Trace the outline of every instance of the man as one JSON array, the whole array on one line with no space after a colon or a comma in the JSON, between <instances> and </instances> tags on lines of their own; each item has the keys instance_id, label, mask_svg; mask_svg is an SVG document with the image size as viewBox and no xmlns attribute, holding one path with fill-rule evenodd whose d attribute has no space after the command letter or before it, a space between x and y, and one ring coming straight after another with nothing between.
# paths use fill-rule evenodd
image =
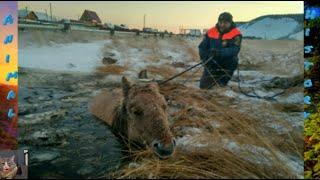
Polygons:
<instances>
[{"instance_id":1,"label":"man","mask_svg":"<svg viewBox=\"0 0 320 180\"><path fill-rule=\"evenodd\" d=\"M200 89L209 89L216 85L222 86L226 86L228 82L231 78L238 65L238 54L240 50L241 43L242 37L241 33L236 27L231 14L227 12L225 12L219 15L218 22L213 28L209 29L199 47L199 54L201 59L203 63L207 63L204 66L204 71L200 81ZM208 58L210 60L207 62Z\"/></svg>"}]
</instances>

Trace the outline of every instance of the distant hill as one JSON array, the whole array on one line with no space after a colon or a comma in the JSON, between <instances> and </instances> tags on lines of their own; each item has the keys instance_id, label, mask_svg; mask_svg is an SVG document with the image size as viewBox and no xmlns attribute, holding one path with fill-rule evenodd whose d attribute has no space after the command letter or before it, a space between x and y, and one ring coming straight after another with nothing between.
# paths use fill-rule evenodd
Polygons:
<instances>
[{"instance_id":1,"label":"distant hill","mask_svg":"<svg viewBox=\"0 0 320 180\"><path fill-rule=\"evenodd\" d=\"M244 24L249 23L247 22L235 22L236 26L238 27Z\"/></svg>"},{"instance_id":2,"label":"distant hill","mask_svg":"<svg viewBox=\"0 0 320 180\"><path fill-rule=\"evenodd\" d=\"M236 24L241 31L244 37L246 37L272 40L275 39L290 39L303 40L303 14L286 14L282 15L269 15L261 16L247 22L236 22Z\"/></svg>"}]
</instances>

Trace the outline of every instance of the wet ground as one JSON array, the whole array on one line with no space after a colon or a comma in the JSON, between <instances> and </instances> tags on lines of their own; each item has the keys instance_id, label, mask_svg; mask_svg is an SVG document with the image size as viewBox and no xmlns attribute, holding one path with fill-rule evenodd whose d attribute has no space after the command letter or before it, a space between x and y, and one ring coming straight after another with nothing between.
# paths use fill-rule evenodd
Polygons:
<instances>
[{"instance_id":1,"label":"wet ground","mask_svg":"<svg viewBox=\"0 0 320 180\"><path fill-rule=\"evenodd\" d=\"M118 167L122 156L121 152L121 146L108 127L89 113L87 109L89 100L97 84L96 80L98 77L81 74L69 75L71 74L40 73L36 73L30 70L26 71L20 69L19 98L19 131L20 135L19 144L20 148L29 149L30 155L30 178L94 178L105 177L108 172Z\"/></svg>"}]
</instances>

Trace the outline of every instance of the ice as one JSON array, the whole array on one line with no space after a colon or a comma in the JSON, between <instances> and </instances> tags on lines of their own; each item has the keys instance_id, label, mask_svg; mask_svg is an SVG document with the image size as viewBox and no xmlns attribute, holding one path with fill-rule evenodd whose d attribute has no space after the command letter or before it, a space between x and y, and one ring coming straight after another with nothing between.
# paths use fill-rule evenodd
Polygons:
<instances>
[{"instance_id":1,"label":"ice","mask_svg":"<svg viewBox=\"0 0 320 180\"><path fill-rule=\"evenodd\" d=\"M86 43L79 43L59 44L51 46L43 46L39 47L33 46L25 47L19 50L19 67L26 67L44 69L52 70L57 71L69 71L88 72L93 72L97 66L103 65L101 61L102 57L101 49L106 42L107 41L96 41L98 42Z\"/></svg>"}]
</instances>

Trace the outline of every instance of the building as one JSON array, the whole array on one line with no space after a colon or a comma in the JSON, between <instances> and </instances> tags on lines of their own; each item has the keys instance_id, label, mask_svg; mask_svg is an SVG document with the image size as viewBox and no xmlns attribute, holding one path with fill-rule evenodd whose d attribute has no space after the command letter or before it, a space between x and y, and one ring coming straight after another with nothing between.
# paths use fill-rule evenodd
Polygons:
<instances>
[{"instance_id":1,"label":"building","mask_svg":"<svg viewBox=\"0 0 320 180\"><path fill-rule=\"evenodd\" d=\"M199 29L189 29L189 31L187 35L194 36L201 36L201 30Z\"/></svg>"},{"instance_id":2,"label":"building","mask_svg":"<svg viewBox=\"0 0 320 180\"><path fill-rule=\"evenodd\" d=\"M203 29L202 33L205 34L206 34L209 29Z\"/></svg>"},{"instance_id":3,"label":"building","mask_svg":"<svg viewBox=\"0 0 320 180\"><path fill-rule=\"evenodd\" d=\"M181 28L180 30L180 34L182 35L195 36L201 36L201 30L199 29L185 29Z\"/></svg>"},{"instance_id":4,"label":"building","mask_svg":"<svg viewBox=\"0 0 320 180\"><path fill-rule=\"evenodd\" d=\"M26 9L21 9L23 10L18 10L18 18L21 19L25 19L37 21L38 19L38 18L34 12L33 11L29 11Z\"/></svg>"},{"instance_id":5,"label":"building","mask_svg":"<svg viewBox=\"0 0 320 180\"><path fill-rule=\"evenodd\" d=\"M21 19L37 21L51 21L51 16L46 13L38 12L34 11L30 11L26 9L23 9L18 11L18 18ZM57 21L57 18L56 17L52 17L52 21Z\"/></svg>"},{"instance_id":6,"label":"building","mask_svg":"<svg viewBox=\"0 0 320 180\"><path fill-rule=\"evenodd\" d=\"M80 21L89 22L95 24L100 24L100 26L102 22L101 21L99 17L96 12L88 10L85 10L82 15L80 19Z\"/></svg>"},{"instance_id":7,"label":"building","mask_svg":"<svg viewBox=\"0 0 320 180\"><path fill-rule=\"evenodd\" d=\"M51 18L50 15L46 14L47 13L38 12L34 12L36 15L39 21L51 21ZM56 20L53 16L53 20L52 21L56 21Z\"/></svg>"}]
</instances>

